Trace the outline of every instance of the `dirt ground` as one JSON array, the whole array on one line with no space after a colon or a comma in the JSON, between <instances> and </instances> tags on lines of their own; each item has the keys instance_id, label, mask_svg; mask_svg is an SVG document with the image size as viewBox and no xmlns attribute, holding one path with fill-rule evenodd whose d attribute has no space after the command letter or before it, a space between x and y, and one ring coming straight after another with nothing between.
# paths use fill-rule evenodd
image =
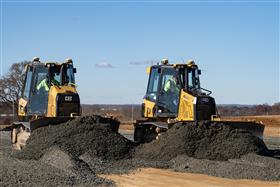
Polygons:
<instances>
[{"instance_id":1,"label":"dirt ground","mask_svg":"<svg viewBox=\"0 0 280 187\"><path fill-rule=\"evenodd\" d=\"M124 187L144 187L151 186L156 187L169 186L178 187L185 186L202 187L200 186L207 187L237 187L235 186L244 187L252 187L250 186L259 187L279 187L280 183L278 182L268 182L253 180L237 180L221 178L200 174L184 173L175 172L170 170L157 169L151 168L144 168L146 169L141 169L137 171L132 174L126 175L128 174L122 175L103 175L103 177L113 180L117 183L117 186Z\"/></svg>"}]
</instances>

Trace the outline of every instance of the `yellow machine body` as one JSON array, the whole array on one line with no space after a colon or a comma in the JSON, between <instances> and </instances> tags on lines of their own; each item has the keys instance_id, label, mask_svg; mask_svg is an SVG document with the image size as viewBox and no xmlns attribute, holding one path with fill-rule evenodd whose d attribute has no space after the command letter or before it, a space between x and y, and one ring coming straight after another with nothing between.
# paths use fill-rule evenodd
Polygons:
<instances>
[{"instance_id":1,"label":"yellow machine body","mask_svg":"<svg viewBox=\"0 0 280 187\"><path fill-rule=\"evenodd\" d=\"M55 86L51 86L50 91L49 89L48 104L47 113L46 117L57 117L57 110L56 112L57 104L57 99L56 101L57 95L67 93L67 92L76 93L77 95L77 91L75 87L71 86L59 86L61 87Z\"/></svg>"},{"instance_id":2,"label":"yellow machine body","mask_svg":"<svg viewBox=\"0 0 280 187\"><path fill-rule=\"evenodd\" d=\"M178 115L176 119L178 121L194 121L195 119L195 110L194 106L195 104L196 98L190 94L182 90L180 96L179 102Z\"/></svg>"},{"instance_id":3,"label":"yellow machine body","mask_svg":"<svg viewBox=\"0 0 280 187\"><path fill-rule=\"evenodd\" d=\"M180 94L178 113L178 115L175 120L178 121L194 121L195 119L195 107L194 107L196 99L195 97L182 90ZM146 99L143 100L143 105L145 106L143 110L143 117L148 118L155 118L155 114L154 112L156 103L148 100ZM215 120L217 120L217 118L212 119Z\"/></svg>"},{"instance_id":4,"label":"yellow machine body","mask_svg":"<svg viewBox=\"0 0 280 187\"><path fill-rule=\"evenodd\" d=\"M144 116L148 118L153 118L154 116L154 111L153 113L154 109L155 103L145 99L144 98L143 102L145 106L144 110L143 113L144 111Z\"/></svg>"}]
</instances>

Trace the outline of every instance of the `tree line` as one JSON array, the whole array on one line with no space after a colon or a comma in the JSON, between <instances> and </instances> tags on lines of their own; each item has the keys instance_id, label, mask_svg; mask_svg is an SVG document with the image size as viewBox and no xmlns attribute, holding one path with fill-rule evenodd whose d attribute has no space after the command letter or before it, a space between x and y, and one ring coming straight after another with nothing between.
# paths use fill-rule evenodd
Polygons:
<instances>
[{"instance_id":1,"label":"tree line","mask_svg":"<svg viewBox=\"0 0 280 187\"><path fill-rule=\"evenodd\" d=\"M220 115L225 116L244 116L263 115L280 115L280 103L276 103L272 105L265 104L253 105L218 105L217 108Z\"/></svg>"}]
</instances>

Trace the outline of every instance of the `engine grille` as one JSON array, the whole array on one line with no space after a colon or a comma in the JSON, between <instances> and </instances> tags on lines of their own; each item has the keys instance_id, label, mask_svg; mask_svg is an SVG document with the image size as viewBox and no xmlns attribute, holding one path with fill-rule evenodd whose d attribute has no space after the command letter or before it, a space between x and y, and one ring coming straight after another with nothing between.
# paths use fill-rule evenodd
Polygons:
<instances>
[{"instance_id":1,"label":"engine grille","mask_svg":"<svg viewBox=\"0 0 280 187\"><path fill-rule=\"evenodd\" d=\"M211 116L216 114L216 106L214 98L207 96L209 97L199 97L197 98L196 109L196 120L211 120Z\"/></svg>"},{"instance_id":2,"label":"engine grille","mask_svg":"<svg viewBox=\"0 0 280 187\"><path fill-rule=\"evenodd\" d=\"M61 94L57 95L57 116L70 116L71 113L75 113L80 114L80 102L79 95L77 94Z\"/></svg>"}]
</instances>

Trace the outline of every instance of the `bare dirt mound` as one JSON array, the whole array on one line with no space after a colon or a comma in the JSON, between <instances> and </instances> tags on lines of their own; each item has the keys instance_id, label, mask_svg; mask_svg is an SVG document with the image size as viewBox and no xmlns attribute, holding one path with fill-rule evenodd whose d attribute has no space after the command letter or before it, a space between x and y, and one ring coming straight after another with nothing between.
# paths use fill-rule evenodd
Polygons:
<instances>
[{"instance_id":1,"label":"bare dirt mound","mask_svg":"<svg viewBox=\"0 0 280 187\"><path fill-rule=\"evenodd\" d=\"M250 153L266 154L267 149L263 141L246 131L239 129L234 129L221 124L211 124L208 122L201 122L199 123L177 124L161 136L157 140L150 143L139 146L135 152L135 157L145 159L150 159L154 160L157 159L169 161L179 155L185 155L200 159L219 160L221 161L235 158L239 158L243 155Z\"/></svg>"},{"instance_id":2,"label":"bare dirt mound","mask_svg":"<svg viewBox=\"0 0 280 187\"><path fill-rule=\"evenodd\" d=\"M122 159L126 158L130 156L130 151L134 146L133 142L128 140L118 133L113 130L113 128L120 123L116 120L99 116L88 116L84 117L81 117L71 121L58 125L39 128L32 132L30 137L25 148L14 156L21 159L33 159L37 160L43 156L47 151L51 147L55 146L68 153L75 158L78 158L81 154L87 153L93 157L97 157L102 159L111 160L115 160Z\"/></svg>"}]
</instances>

